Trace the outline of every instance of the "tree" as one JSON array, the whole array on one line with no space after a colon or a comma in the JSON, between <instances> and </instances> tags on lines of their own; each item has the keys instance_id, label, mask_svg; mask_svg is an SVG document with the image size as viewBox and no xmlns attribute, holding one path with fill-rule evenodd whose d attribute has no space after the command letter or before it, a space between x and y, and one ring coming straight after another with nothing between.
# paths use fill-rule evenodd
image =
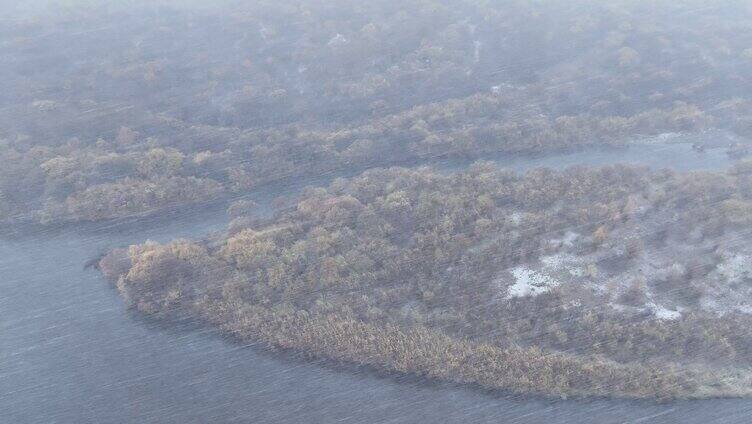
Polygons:
<instances>
[{"instance_id":1,"label":"tree","mask_svg":"<svg viewBox=\"0 0 752 424\"><path fill-rule=\"evenodd\" d=\"M166 176L172 176L176 174L180 171L184 158L182 153L173 148L152 148L138 161L137 169L140 175L147 178L154 178Z\"/></svg>"}]
</instances>

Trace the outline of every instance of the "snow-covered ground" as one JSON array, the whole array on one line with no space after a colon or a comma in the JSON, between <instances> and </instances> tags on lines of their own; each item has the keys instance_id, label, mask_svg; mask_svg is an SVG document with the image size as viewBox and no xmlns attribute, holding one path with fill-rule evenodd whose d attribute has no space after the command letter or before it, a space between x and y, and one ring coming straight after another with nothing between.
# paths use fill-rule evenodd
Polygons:
<instances>
[{"instance_id":1,"label":"snow-covered ground","mask_svg":"<svg viewBox=\"0 0 752 424\"><path fill-rule=\"evenodd\" d=\"M561 283L547 275L523 266L517 266L510 271L516 282L509 287L507 297L509 299L516 297L535 296L548 291L553 287L557 286Z\"/></svg>"},{"instance_id":2,"label":"snow-covered ground","mask_svg":"<svg viewBox=\"0 0 752 424\"><path fill-rule=\"evenodd\" d=\"M614 312L638 314L660 320L677 320L687 312L710 313L720 316L731 312L752 314L752 252L720 239L697 241L690 236L686 242L671 241L671 250L663 246L647 246L635 254L628 254L625 241L632 234L648 233L656 228L665 217L653 217L654 222L644 222L640 213L640 223L622 232L611 234L608 242L596 248L592 248L592 237L570 231L551 238L547 252L536 261L516 266L503 271L497 279L500 295L507 299L534 297L558 287L564 290L584 290L587 295L583 302L598 302L592 306L609 305ZM693 277L691 268L697 259L703 259L711 269L703 278ZM689 294L690 290L699 288L699 295L693 300ZM629 296L638 286L641 294ZM738 241L739 237L727 235L728 240Z\"/></svg>"},{"instance_id":3,"label":"snow-covered ground","mask_svg":"<svg viewBox=\"0 0 752 424\"><path fill-rule=\"evenodd\" d=\"M654 316L658 319L663 320L672 320L677 319L681 317L681 308L678 310L672 310L668 309L664 306L658 305L652 302L645 304L652 312Z\"/></svg>"},{"instance_id":4,"label":"snow-covered ground","mask_svg":"<svg viewBox=\"0 0 752 424\"><path fill-rule=\"evenodd\" d=\"M703 308L721 315L731 312L735 312L747 314L752 314L752 255L748 252L734 252L720 256L721 260L715 269L708 275L707 294L702 300L701 304Z\"/></svg>"}]
</instances>

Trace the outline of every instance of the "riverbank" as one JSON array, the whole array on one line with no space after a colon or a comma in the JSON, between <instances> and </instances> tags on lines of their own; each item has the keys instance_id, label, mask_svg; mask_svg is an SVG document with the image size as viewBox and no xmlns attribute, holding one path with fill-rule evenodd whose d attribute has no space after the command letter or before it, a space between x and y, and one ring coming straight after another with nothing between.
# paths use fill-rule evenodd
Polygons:
<instances>
[{"instance_id":1,"label":"riverbank","mask_svg":"<svg viewBox=\"0 0 752 424\"><path fill-rule=\"evenodd\" d=\"M307 189L295 207L205 244L179 240L164 245L149 243L111 252L99 265L130 306L147 314L201 318L247 341L261 341L270 346L297 349L312 355L517 392L567 396L583 395L624 397L681 398L748 395L750 378L743 370L750 359L748 317L742 304L717 308L727 299L748 297L727 275L725 258L746 248L741 228L747 220L748 202L739 188L748 184L746 167L723 173L676 173L622 165L599 168L582 167L559 171L541 169L520 175L485 162L463 172L442 174L426 169L373 170L349 180L339 179L327 188ZM659 271L643 283L646 260ZM523 276L532 288L514 291ZM659 255L667 236L673 249ZM655 225L662 226L663 238L655 239ZM690 236L682 228L696 228Z\"/></svg>"},{"instance_id":2,"label":"riverbank","mask_svg":"<svg viewBox=\"0 0 752 424\"><path fill-rule=\"evenodd\" d=\"M411 160L394 163L393 166L412 168L423 166L431 166L443 172L456 172L466 168L478 159L486 160L518 172L522 172L538 167L560 169L581 164L593 164L624 163L641 164L653 168L669 167L681 171L722 169L731 166L735 161L727 155L721 147L726 145L728 140L735 140L731 134L719 130L693 134L668 134L656 137L639 138L622 146L594 146L589 148L565 149L547 153L510 155L503 153L478 158L434 157L427 160ZM0 224L0 238L15 238L38 234L51 234L65 229L74 228L84 231L96 231L100 229L117 227L124 223L141 223L148 225L204 212L221 213L234 201L249 199L260 205L265 215L272 212L271 202L276 197L293 197L307 186L325 186L336 178L349 178L375 166L374 164L354 169L332 169L328 172L311 176L299 176L282 178L256 187L250 191L224 195L212 200L205 200L189 203L180 203L168 207L132 214L124 217L89 221L56 220L41 224L35 217L20 218ZM709 147L705 152L699 152L691 147L697 142L705 142Z\"/></svg>"},{"instance_id":3,"label":"riverbank","mask_svg":"<svg viewBox=\"0 0 752 424\"><path fill-rule=\"evenodd\" d=\"M480 424L504 422L535 424L542 422L596 424L626 422L686 423L693 424L724 423L745 424L752 408L748 399L722 399L663 402L596 399L568 400L513 395L506 392L475 390L436 380L416 379L402 374L369 372L367 368L316 362L297 353L284 354L248 346L240 340L216 337L219 330L177 326L165 321L144 320L142 313L127 310L120 296L96 271L83 271L83 264L100 252L149 239L165 243L180 237L196 238L225 228L227 218L211 213L205 216L191 214L147 227L141 224L117 227L117 231L82 232L71 228L52 234L0 240L0 286L4 294L0 302L0 356L4 364L0 373L0 408L12 422L153 422L182 424L187 421L224 422L243 421L284 423L349 421L423 423L427 421Z\"/></svg>"}]
</instances>

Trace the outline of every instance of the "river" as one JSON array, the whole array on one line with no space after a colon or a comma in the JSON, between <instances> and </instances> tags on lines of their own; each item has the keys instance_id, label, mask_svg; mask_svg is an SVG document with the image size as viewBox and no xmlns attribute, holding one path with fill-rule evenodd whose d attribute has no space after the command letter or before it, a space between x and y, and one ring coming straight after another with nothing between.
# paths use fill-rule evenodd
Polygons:
<instances>
[{"instance_id":1,"label":"river","mask_svg":"<svg viewBox=\"0 0 752 424\"><path fill-rule=\"evenodd\" d=\"M179 213L171 219L111 223L56 230L27 237L0 239L0 423L316 423L620 423L748 423L752 414L752 400L728 399L658 403L646 401L605 400L553 400L488 393L475 388L383 375L299 359L229 342L211 331L164 326L144 320L127 310L116 292L95 269L84 270L85 262L110 248L149 240L166 241L179 237L200 237L212 231L221 231L228 222L220 210ZM628 162L685 170L726 168L731 163L722 150L712 149L704 153L694 152L688 144L652 143L625 149L588 151L535 158L496 159L500 164L520 170L542 165L560 167L580 163L597 164ZM459 166L452 161L436 164L448 170ZM268 201L268 195L257 198L259 202Z\"/></svg>"}]
</instances>

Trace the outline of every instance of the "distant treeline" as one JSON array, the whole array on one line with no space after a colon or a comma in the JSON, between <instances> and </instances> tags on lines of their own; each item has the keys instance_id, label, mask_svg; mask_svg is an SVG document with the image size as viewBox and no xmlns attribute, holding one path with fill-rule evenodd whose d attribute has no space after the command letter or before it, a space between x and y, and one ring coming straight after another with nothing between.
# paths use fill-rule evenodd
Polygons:
<instances>
[{"instance_id":1,"label":"distant treeline","mask_svg":"<svg viewBox=\"0 0 752 424\"><path fill-rule=\"evenodd\" d=\"M248 191L268 182L346 169L360 169L440 156L480 158L489 153L525 153L586 146L622 144L637 136L720 127L748 137L752 132L752 59L752 8L744 1L717 2L710 6L700 1L579 1L565 2L420 0L363 2L302 0L298 1L254 1L247 5L196 11L155 7L136 8L128 11L100 8L72 9L54 19L11 21L0 28L0 170L0 223L31 221L41 223L100 220L149 213Z\"/></svg>"}]
</instances>

